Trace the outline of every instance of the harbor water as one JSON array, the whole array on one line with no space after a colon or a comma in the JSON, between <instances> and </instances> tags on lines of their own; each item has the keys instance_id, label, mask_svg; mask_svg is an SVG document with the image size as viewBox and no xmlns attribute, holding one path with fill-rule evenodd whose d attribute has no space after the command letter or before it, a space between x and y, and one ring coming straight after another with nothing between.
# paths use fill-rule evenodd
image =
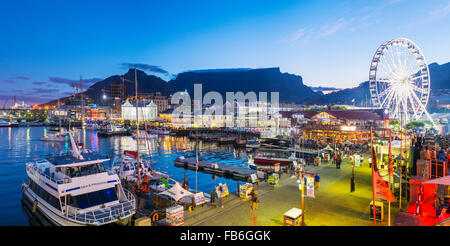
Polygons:
<instances>
[{"instance_id":1,"label":"harbor water","mask_svg":"<svg viewBox=\"0 0 450 246\"><path fill-rule=\"evenodd\" d=\"M69 142L49 142L41 141L42 136L49 133L47 127L15 127L11 128L0 128L0 195L1 199L0 208L0 225L29 225L33 223L24 213L21 203L22 195L21 188L22 182L28 182L25 166L27 162L63 153L70 149ZM186 169L174 167L174 160L181 156L195 158L196 141L190 141L187 137L159 136L158 138L150 139L148 143L141 140L139 148L142 157L152 163L154 169L167 174L177 181L182 182ZM77 142L83 142L85 147L111 158L111 162L104 164L107 168L115 164L114 161L126 150L136 151L136 141L130 136L117 136L105 138L98 137L96 132L77 129L75 136ZM238 166L247 167L247 159L248 153L243 149L236 149L231 145L220 145L216 143L206 143L198 141L199 158L209 161ZM237 187L237 181L223 178L204 173L187 170L186 175L190 189L195 191L196 185L198 190L209 194L219 183L227 183L230 192L234 192Z\"/></svg>"}]
</instances>

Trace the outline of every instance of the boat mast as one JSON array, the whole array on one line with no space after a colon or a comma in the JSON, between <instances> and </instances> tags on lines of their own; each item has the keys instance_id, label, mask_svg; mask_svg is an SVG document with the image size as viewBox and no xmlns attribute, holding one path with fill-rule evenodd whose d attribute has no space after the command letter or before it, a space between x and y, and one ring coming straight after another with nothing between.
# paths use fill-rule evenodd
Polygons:
<instances>
[{"instance_id":1,"label":"boat mast","mask_svg":"<svg viewBox=\"0 0 450 246\"><path fill-rule=\"evenodd\" d=\"M82 128L84 127L85 115L84 98L83 92L82 81L82 76L80 76L80 83L81 99L82 113L81 124Z\"/></svg>"},{"instance_id":2,"label":"boat mast","mask_svg":"<svg viewBox=\"0 0 450 246\"><path fill-rule=\"evenodd\" d=\"M138 107L138 92L137 75L137 71L135 66L135 88L136 102L135 100L136 106L136 126L137 140L136 145L137 143L137 158L136 156L137 164L137 172L138 186L139 188L140 176L140 172L139 149L139 145L140 137L139 126Z\"/></svg>"}]
</instances>

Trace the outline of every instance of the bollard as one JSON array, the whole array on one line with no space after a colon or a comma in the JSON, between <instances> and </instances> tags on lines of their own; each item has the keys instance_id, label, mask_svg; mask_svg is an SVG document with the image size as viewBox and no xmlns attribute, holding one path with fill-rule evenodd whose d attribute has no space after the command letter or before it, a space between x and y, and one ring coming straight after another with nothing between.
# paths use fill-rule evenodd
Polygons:
<instances>
[{"instance_id":1,"label":"bollard","mask_svg":"<svg viewBox=\"0 0 450 246\"><path fill-rule=\"evenodd\" d=\"M211 203L214 203L215 201L215 190L212 190L210 194L211 194Z\"/></svg>"}]
</instances>

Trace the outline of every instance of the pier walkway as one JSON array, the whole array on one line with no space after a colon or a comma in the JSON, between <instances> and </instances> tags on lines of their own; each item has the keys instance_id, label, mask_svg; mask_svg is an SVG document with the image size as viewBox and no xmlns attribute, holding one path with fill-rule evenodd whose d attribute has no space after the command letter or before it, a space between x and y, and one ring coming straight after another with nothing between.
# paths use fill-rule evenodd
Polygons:
<instances>
[{"instance_id":1,"label":"pier walkway","mask_svg":"<svg viewBox=\"0 0 450 246\"><path fill-rule=\"evenodd\" d=\"M355 168L355 180L356 192L350 192L350 180L352 169L349 160L344 160L341 165L341 169L336 169L334 165L324 163L320 166L307 166L307 172L319 172L321 179L319 190L315 192L315 198L305 198L305 222L307 226L373 226L373 220L369 220L369 204L372 199L371 169L365 160L362 168ZM249 199L241 200L234 191L230 191L230 195L223 199L224 208L219 208L214 204L209 204L204 207L198 207L192 212L185 212L185 226L192 226L279 226L283 225L283 214L293 207L301 208L301 196L296 179L289 174L283 174L279 186L275 188L268 186L266 182L262 182L257 187L259 204L256 213L252 214ZM376 224L387 226L388 215L387 202L384 202L384 221ZM398 211L398 205L394 203L391 207L391 226ZM369 159L366 154L364 160Z\"/></svg>"},{"instance_id":2,"label":"pier walkway","mask_svg":"<svg viewBox=\"0 0 450 246\"><path fill-rule=\"evenodd\" d=\"M251 169L242 167L211 162L207 161L199 160L198 163L198 171L231 178L235 180L239 180L243 181L250 182L252 173L256 175L256 170ZM196 160L192 158L179 158L175 160L175 166L180 167L186 168L192 170L196 170Z\"/></svg>"}]
</instances>

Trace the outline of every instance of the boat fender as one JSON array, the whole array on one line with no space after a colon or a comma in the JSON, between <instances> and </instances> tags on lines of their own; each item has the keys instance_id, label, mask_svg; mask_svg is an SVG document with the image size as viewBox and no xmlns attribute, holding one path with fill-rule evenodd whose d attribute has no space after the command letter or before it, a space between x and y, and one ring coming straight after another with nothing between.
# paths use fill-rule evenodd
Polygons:
<instances>
[{"instance_id":1,"label":"boat fender","mask_svg":"<svg viewBox=\"0 0 450 246\"><path fill-rule=\"evenodd\" d=\"M37 209L38 202L36 199L33 203L32 213L35 213Z\"/></svg>"},{"instance_id":2,"label":"boat fender","mask_svg":"<svg viewBox=\"0 0 450 246\"><path fill-rule=\"evenodd\" d=\"M152 221L154 222L158 220L159 220L159 214L155 212L152 216Z\"/></svg>"}]
</instances>

